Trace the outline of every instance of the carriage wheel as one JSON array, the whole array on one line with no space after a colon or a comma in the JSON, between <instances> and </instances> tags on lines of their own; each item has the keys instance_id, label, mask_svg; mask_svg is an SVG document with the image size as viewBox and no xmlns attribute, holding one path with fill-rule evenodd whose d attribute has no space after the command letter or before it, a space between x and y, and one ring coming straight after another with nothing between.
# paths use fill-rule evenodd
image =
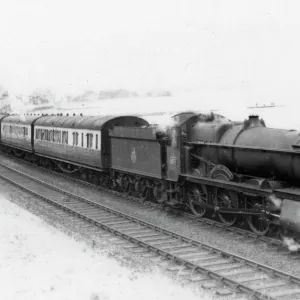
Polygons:
<instances>
[{"instance_id":1,"label":"carriage wheel","mask_svg":"<svg viewBox=\"0 0 300 300\"><path fill-rule=\"evenodd\" d=\"M156 202L157 201L158 203L162 203L164 202L163 195L164 197L164 193L163 191L162 184L160 183L155 183L153 186L152 190L153 196Z\"/></svg>"},{"instance_id":2,"label":"carriage wheel","mask_svg":"<svg viewBox=\"0 0 300 300\"><path fill-rule=\"evenodd\" d=\"M121 180L121 187L122 191L126 193L129 192L130 188L131 185L129 176L125 175Z\"/></svg>"},{"instance_id":3,"label":"carriage wheel","mask_svg":"<svg viewBox=\"0 0 300 300\"><path fill-rule=\"evenodd\" d=\"M144 201L149 199L150 193L149 186L148 188L147 180L145 179L140 180L137 184L138 184L138 189L140 198Z\"/></svg>"},{"instance_id":4,"label":"carriage wheel","mask_svg":"<svg viewBox=\"0 0 300 300\"><path fill-rule=\"evenodd\" d=\"M92 179L92 183L95 185L99 185L100 183L100 175L97 173L93 173Z\"/></svg>"},{"instance_id":5,"label":"carriage wheel","mask_svg":"<svg viewBox=\"0 0 300 300\"><path fill-rule=\"evenodd\" d=\"M199 204L203 203L207 204L208 200L208 196L206 187L203 185L194 185L188 189L188 200L189 206L193 214L198 217L202 217L205 215L207 210Z\"/></svg>"},{"instance_id":6,"label":"carriage wheel","mask_svg":"<svg viewBox=\"0 0 300 300\"><path fill-rule=\"evenodd\" d=\"M45 159L44 162L43 166L44 166L45 169L52 170L52 164L50 160L49 159Z\"/></svg>"},{"instance_id":7,"label":"carriage wheel","mask_svg":"<svg viewBox=\"0 0 300 300\"><path fill-rule=\"evenodd\" d=\"M82 171L80 174L80 179L84 181L87 181L88 179L88 175L86 171Z\"/></svg>"}]
</instances>

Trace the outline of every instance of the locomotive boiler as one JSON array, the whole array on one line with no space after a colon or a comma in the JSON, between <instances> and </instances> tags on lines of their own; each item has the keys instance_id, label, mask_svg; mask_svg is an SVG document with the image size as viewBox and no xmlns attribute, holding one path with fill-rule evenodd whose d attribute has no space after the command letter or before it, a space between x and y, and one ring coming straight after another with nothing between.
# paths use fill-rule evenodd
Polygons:
<instances>
[{"instance_id":1,"label":"locomotive boiler","mask_svg":"<svg viewBox=\"0 0 300 300\"><path fill-rule=\"evenodd\" d=\"M300 186L300 131L279 129L267 128L263 120L256 116L251 116L246 121L237 123L222 120L210 122L197 122L192 126L188 137L191 148L189 153L193 163L190 164L188 172L200 177L205 177L229 182L219 193L220 187L212 191L213 199L203 198L199 202L202 208L201 212L205 212L205 207L219 209L220 215L224 222L232 225L236 219L233 215L245 215L252 230L258 233L264 233L269 227L272 216L280 217L280 221L284 227L298 231L300 227L300 207L298 187ZM203 183L201 189L197 188L197 193L203 193ZM271 200L274 195L279 202L275 203ZM273 196L268 198L266 191ZM207 182L210 188L212 183ZM253 190L247 188L252 186Z\"/></svg>"},{"instance_id":2,"label":"locomotive boiler","mask_svg":"<svg viewBox=\"0 0 300 300\"><path fill-rule=\"evenodd\" d=\"M300 131L269 128L267 128L263 120L258 118L258 116L250 116L249 119L239 124L235 124L231 122L211 123L197 123L191 132L190 139L197 142L201 146L198 150L197 154L214 163L224 165L236 173L252 175L277 180L293 181L295 184L300 183Z\"/></svg>"}]
</instances>

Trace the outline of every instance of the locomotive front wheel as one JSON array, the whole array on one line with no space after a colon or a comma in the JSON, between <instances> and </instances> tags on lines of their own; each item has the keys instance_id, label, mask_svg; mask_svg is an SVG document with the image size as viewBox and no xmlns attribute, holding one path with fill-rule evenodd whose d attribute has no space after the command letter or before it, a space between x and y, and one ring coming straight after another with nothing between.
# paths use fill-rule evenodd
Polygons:
<instances>
[{"instance_id":1,"label":"locomotive front wheel","mask_svg":"<svg viewBox=\"0 0 300 300\"><path fill-rule=\"evenodd\" d=\"M207 204L208 199L207 194L207 190L205 186L203 185L195 185L188 189L188 200L189 206L193 214L198 217L203 217L206 213L207 210L201 206L201 203Z\"/></svg>"},{"instance_id":2,"label":"locomotive front wheel","mask_svg":"<svg viewBox=\"0 0 300 300\"><path fill-rule=\"evenodd\" d=\"M264 235L269 231L270 225L270 221L267 216L264 215L260 216L253 216L253 215L247 217L247 222L249 227L255 234L263 236Z\"/></svg>"},{"instance_id":3,"label":"locomotive front wheel","mask_svg":"<svg viewBox=\"0 0 300 300\"><path fill-rule=\"evenodd\" d=\"M232 203L232 199L237 194L231 191L227 191L226 189L218 188L217 188L215 192L216 206L221 209L224 208L234 208L234 206ZM232 226L236 223L237 219L237 216L233 214L224 214L218 213L218 216L221 222L225 224L227 226Z\"/></svg>"}]
</instances>

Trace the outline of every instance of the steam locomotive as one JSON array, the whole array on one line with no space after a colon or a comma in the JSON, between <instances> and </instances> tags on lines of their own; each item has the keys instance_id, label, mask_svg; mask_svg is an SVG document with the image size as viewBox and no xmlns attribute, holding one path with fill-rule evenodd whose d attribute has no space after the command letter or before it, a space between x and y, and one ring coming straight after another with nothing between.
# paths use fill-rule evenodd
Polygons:
<instances>
[{"instance_id":1,"label":"steam locomotive","mask_svg":"<svg viewBox=\"0 0 300 300\"><path fill-rule=\"evenodd\" d=\"M4 116L0 118L1 130L0 139L2 149L44 167L66 173L97 184L177 208L188 209L199 218L212 213L218 217L226 226L233 226L240 218L247 222L251 230L260 235L267 234L272 227L281 228L297 237L300 231L300 131L267 128L263 120L256 116L251 116L243 122L233 122L218 114L207 114L191 112L184 112L171 116L170 125L163 129L157 125L151 125L143 118L135 116L100 116L96 117L78 116Z\"/></svg>"}]
</instances>

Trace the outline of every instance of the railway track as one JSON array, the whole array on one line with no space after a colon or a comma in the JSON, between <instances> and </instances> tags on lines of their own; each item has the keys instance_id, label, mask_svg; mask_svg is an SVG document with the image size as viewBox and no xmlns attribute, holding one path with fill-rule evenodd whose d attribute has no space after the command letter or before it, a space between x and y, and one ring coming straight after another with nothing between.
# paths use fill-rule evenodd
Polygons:
<instances>
[{"instance_id":1,"label":"railway track","mask_svg":"<svg viewBox=\"0 0 300 300\"><path fill-rule=\"evenodd\" d=\"M124 244L135 249L136 252L145 253L162 264L172 261L175 265L173 269L178 270L191 282L210 282L219 287L219 294L224 295L232 293L247 295L260 299L300 299L300 279L280 271L233 254L173 232L110 208L93 201L68 192L10 167L0 164L0 177L37 197L57 207L124 239Z\"/></svg>"},{"instance_id":2,"label":"railway track","mask_svg":"<svg viewBox=\"0 0 300 300\"><path fill-rule=\"evenodd\" d=\"M191 213L180 211L182 210L171 209L171 208L148 200L144 200L140 198L113 190L100 186L66 175L62 173L58 173L54 171L40 167L27 161L17 158L14 156L3 154L15 160L41 169L45 172L49 173L57 177L58 176L72 181L79 185L91 188L92 189L102 191L121 197L130 201L133 201L145 206L166 211L170 211L171 210L176 214L194 221L198 223L203 228L214 228L218 230L223 230L224 234L234 235L238 238L243 238L251 242L268 244L269 250L280 251L285 251L289 255L296 255L292 252L289 252L286 246L282 241L282 240L266 236L258 235L248 230L243 229L235 226L229 227L222 223L210 218L204 218L206 217L198 218Z\"/></svg>"}]
</instances>

